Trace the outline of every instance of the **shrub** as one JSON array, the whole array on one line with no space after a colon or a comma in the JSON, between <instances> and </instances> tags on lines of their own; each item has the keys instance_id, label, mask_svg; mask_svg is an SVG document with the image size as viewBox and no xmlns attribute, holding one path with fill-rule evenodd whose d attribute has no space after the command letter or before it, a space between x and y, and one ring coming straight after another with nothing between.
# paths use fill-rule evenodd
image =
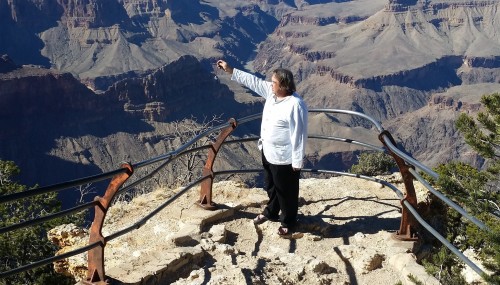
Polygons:
<instances>
[{"instance_id":1,"label":"shrub","mask_svg":"<svg viewBox=\"0 0 500 285\"><path fill-rule=\"evenodd\" d=\"M5 272L33 262L54 256L56 250L55 246L47 238L47 231L57 225L61 224L65 221L59 218L40 224L0 234L0 272ZM60 203L56 197L56 193L50 193L0 204L0 228L8 226L60 211ZM51 264L9 276L0 280L0 285L31 284L74 284L74 280L58 274L54 272ZM16 175L20 172L19 168L11 161L0 161L0 196L18 192L27 191L27 187L12 180L12 177Z\"/></svg>"},{"instance_id":2,"label":"shrub","mask_svg":"<svg viewBox=\"0 0 500 285\"><path fill-rule=\"evenodd\" d=\"M350 172L357 174L371 176L386 174L389 174L394 167L396 167L396 164L391 156L381 152L363 152L359 157L358 164L351 166Z\"/></svg>"},{"instance_id":3,"label":"shrub","mask_svg":"<svg viewBox=\"0 0 500 285\"><path fill-rule=\"evenodd\" d=\"M466 114L461 114L456 123L457 128L464 136L466 143L486 159L486 169L478 170L473 167L463 163L454 162L439 166L436 170L439 174L439 181L432 181L436 188L453 200L463 208L487 225L490 231L481 230L474 223L469 222L454 210L448 207L444 212L443 227L439 232L453 243L461 251L471 248L477 252L485 267L493 272L492 276L486 277L487 281L493 284L500 284L500 175L500 93L482 96L481 101L486 108L486 112L480 112L477 117L477 121L473 118ZM464 265L460 260L450 253L443 245L434 248L434 252L426 262L426 268L438 278L442 284L462 284L463 280L456 279L457 274Z\"/></svg>"}]
</instances>

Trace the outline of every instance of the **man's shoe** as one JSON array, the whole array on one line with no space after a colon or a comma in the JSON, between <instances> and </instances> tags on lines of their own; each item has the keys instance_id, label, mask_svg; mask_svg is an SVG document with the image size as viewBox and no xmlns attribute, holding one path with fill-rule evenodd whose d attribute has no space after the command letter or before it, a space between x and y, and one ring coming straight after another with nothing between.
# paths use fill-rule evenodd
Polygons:
<instances>
[{"instance_id":1,"label":"man's shoe","mask_svg":"<svg viewBox=\"0 0 500 285\"><path fill-rule=\"evenodd\" d=\"M281 226L278 229L278 235L282 237L288 237L292 235L292 230L291 232L290 228Z\"/></svg>"},{"instance_id":2,"label":"man's shoe","mask_svg":"<svg viewBox=\"0 0 500 285\"><path fill-rule=\"evenodd\" d=\"M265 215L261 214L260 214L258 215L257 216L257 217L253 219L253 223L256 225L261 224L267 221L268 219Z\"/></svg>"}]
</instances>

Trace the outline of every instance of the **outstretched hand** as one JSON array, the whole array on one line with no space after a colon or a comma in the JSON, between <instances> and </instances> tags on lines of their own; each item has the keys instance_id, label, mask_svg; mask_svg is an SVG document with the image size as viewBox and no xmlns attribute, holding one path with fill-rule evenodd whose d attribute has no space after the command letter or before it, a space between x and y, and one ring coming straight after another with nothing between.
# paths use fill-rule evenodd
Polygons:
<instances>
[{"instance_id":1,"label":"outstretched hand","mask_svg":"<svg viewBox=\"0 0 500 285\"><path fill-rule=\"evenodd\" d=\"M233 69L228 63L223 60L218 60L217 63L216 62L218 68L223 70L228 73L231 74L233 73Z\"/></svg>"}]
</instances>

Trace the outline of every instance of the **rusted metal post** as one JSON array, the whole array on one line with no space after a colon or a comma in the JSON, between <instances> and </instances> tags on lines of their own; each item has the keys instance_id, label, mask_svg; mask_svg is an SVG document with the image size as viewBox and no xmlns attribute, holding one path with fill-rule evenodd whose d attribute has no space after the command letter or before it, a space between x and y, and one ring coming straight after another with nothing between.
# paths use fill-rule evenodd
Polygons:
<instances>
[{"instance_id":1,"label":"rusted metal post","mask_svg":"<svg viewBox=\"0 0 500 285\"><path fill-rule=\"evenodd\" d=\"M409 241L414 241L419 239L416 235L416 232L419 225L415 218L411 214L407 209L403 203L406 199L416 210L417 208L417 201L416 194L413 182L413 176L409 170L412 166L407 164L403 159L393 152L387 146L383 138L385 134L391 141L393 145L396 145L395 141L392 136L388 131L384 130L379 136L379 140L384 144L389 153L395 160L400 170L403 180L405 187L405 197L401 200L402 210L402 215L401 219L400 228L396 233L395 238L400 240Z\"/></svg>"},{"instance_id":2,"label":"rusted metal post","mask_svg":"<svg viewBox=\"0 0 500 285\"><path fill-rule=\"evenodd\" d=\"M86 280L82 282L85 284L109 284L105 279L104 256L104 252L105 242L102 233L102 229L105 217L111 201L117 191L123 184L133 173L133 168L129 163L125 163L120 166L126 169L126 172L114 176L109 184L103 198L96 196L94 200L98 202L95 207L95 213L94 220L91 226L90 233L89 244L100 242L100 246L91 249L88 253L88 271Z\"/></svg>"},{"instance_id":3,"label":"rusted metal post","mask_svg":"<svg viewBox=\"0 0 500 285\"><path fill-rule=\"evenodd\" d=\"M202 173L203 176L209 175L209 177L201 182L200 193L200 198L196 205L208 210L212 210L216 209L216 205L212 200L212 186L214 178L213 171L213 164L217 154L222 144L225 140L234 130L237 126L237 121L232 117L229 121L230 125L222 130L218 136L216 140L209 149L207 160Z\"/></svg>"}]
</instances>

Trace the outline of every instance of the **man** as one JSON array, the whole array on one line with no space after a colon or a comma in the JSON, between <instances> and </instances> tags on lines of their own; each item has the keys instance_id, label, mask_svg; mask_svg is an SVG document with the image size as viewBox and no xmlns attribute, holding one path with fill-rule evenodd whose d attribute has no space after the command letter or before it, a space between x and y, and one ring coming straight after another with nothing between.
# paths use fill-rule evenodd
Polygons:
<instances>
[{"instance_id":1,"label":"man","mask_svg":"<svg viewBox=\"0 0 500 285\"><path fill-rule=\"evenodd\" d=\"M254 219L254 224L260 224L268 220L278 220L282 223L278 230L278 234L282 236L290 234L297 222L300 171L303 166L303 162L307 137L307 128L308 112L306 104L296 92L293 74L288 70L280 68L274 71L270 83L246 72L233 68L225 61L219 60L216 65L231 75L231 79L244 85L266 99L261 124L261 137L259 141L259 148L262 153L262 161L264 169L265 185L269 200L263 212Z\"/></svg>"}]
</instances>

